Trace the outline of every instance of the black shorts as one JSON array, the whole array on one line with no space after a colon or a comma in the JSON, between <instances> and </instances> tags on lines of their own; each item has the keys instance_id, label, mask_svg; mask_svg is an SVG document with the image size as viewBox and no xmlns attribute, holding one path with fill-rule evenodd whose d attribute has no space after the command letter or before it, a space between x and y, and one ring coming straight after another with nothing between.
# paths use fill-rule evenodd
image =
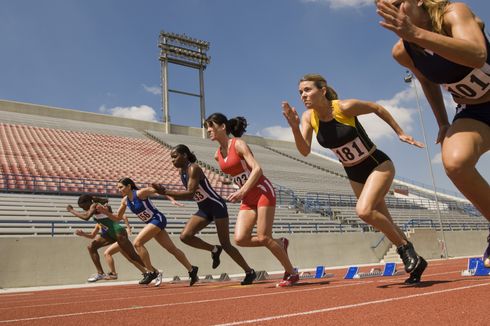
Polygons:
<instances>
[{"instance_id":1,"label":"black shorts","mask_svg":"<svg viewBox=\"0 0 490 326\"><path fill-rule=\"evenodd\" d=\"M456 119L464 118L469 118L477 120L487 124L487 126L490 126L490 102L483 103L472 105L459 105L456 107L457 112L453 120L453 124Z\"/></svg>"},{"instance_id":2,"label":"black shorts","mask_svg":"<svg viewBox=\"0 0 490 326\"><path fill-rule=\"evenodd\" d=\"M197 204L199 209L194 215L205 218L209 221L214 221L214 219L227 218L229 217L226 204L224 201L220 201L219 203L211 199L207 199Z\"/></svg>"},{"instance_id":3,"label":"black shorts","mask_svg":"<svg viewBox=\"0 0 490 326\"><path fill-rule=\"evenodd\" d=\"M385 153L378 149L362 162L356 165L349 167L344 167L345 170L350 181L351 180L362 184L366 184L365 183L369 176L375 168L385 161L389 161L390 159Z\"/></svg>"}]
</instances>

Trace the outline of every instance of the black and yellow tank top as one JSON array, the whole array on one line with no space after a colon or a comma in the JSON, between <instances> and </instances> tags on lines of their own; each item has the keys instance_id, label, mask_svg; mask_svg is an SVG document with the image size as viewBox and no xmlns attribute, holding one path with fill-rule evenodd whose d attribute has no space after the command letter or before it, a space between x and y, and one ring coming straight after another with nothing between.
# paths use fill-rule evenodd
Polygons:
<instances>
[{"instance_id":1,"label":"black and yellow tank top","mask_svg":"<svg viewBox=\"0 0 490 326\"><path fill-rule=\"evenodd\" d=\"M320 120L313 109L311 113L311 124L316 133L319 144L324 147L332 150L344 166L353 166L360 163L376 150L376 147L367 135L364 129L356 117L349 117L343 114L338 100L331 101L333 112L333 119L327 122Z\"/></svg>"}]
</instances>

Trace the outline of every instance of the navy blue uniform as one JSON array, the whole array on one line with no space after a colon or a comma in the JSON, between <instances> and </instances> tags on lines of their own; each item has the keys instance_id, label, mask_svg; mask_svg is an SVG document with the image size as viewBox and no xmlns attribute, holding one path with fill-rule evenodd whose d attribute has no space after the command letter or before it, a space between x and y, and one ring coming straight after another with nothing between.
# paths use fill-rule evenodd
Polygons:
<instances>
[{"instance_id":1,"label":"navy blue uniform","mask_svg":"<svg viewBox=\"0 0 490 326\"><path fill-rule=\"evenodd\" d=\"M441 84L444 88L450 92L455 99L459 98L472 99L476 100L482 97L490 91L490 55L487 55L487 59L485 65L480 68L474 68L461 65L448 60L431 51L419 47L406 41L403 41L404 47L411 58L416 68L430 81L437 84ZM486 102L472 105L459 104L456 109L456 114L453 121L460 118L472 118L483 122L490 126L490 102ZM487 53L490 53L490 44L488 39L483 30L485 37Z\"/></svg>"},{"instance_id":2,"label":"navy blue uniform","mask_svg":"<svg viewBox=\"0 0 490 326\"><path fill-rule=\"evenodd\" d=\"M228 218L227 206L223 198L217 194L215 190L211 186L206 176L199 182L198 189L196 190L193 198L197 203L199 210L193 215L196 215L205 218L210 221L212 221L216 218ZM181 172L181 178L182 182L186 189L188 188L188 176L186 171Z\"/></svg>"},{"instance_id":3,"label":"navy blue uniform","mask_svg":"<svg viewBox=\"0 0 490 326\"><path fill-rule=\"evenodd\" d=\"M137 190L132 190L133 198L133 202L127 196L127 205L133 213L137 215L141 220L147 224L153 224L157 226L163 230L166 226L167 222L166 218L153 204L149 198L142 200L137 197Z\"/></svg>"}]
</instances>

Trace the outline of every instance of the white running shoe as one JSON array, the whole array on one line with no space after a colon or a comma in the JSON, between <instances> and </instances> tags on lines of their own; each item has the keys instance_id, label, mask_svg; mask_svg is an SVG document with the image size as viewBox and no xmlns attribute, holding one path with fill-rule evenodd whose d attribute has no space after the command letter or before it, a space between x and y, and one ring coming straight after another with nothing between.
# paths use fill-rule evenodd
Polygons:
<instances>
[{"instance_id":1,"label":"white running shoe","mask_svg":"<svg viewBox=\"0 0 490 326\"><path fill-rule=\"evenodd\" d=\"M160 271L159 270L158 275L155 279L155 283L154 285L155 287L159 287L161 284L163 280L163 273Z\"/></svg>"},{"instance_id":2,"label":"white running shoe","mask_svg":"<svg viewBox=\"0 0 490 326\"><path fill-rule=\"evenodd\" d=\"M88 278L87 281L90 282L96 282L100 280L103 280L104 279L106 275L104 274L94 274Z\"/></svg>"}]
</instances>

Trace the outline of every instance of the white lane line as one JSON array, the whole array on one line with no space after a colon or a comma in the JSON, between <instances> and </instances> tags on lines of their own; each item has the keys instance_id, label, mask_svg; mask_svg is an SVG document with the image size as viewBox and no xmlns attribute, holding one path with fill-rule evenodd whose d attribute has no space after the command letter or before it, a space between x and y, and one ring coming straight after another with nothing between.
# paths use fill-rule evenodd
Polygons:
<instances>
[{"instance_id":1,"label":"white lane line","mask_svg":"<svg viewBox=\"0 0 490 326\"><path fill-rule=\"evenodd\" d=\"M347 309L360 307L370 305L390 302L420 297L439 294L444 293L456 291L485 286L489 286L490 283L484 283L482 284L472 285L461 287L429 292L404 296L372 301L358 303L321 309L302 312L289 314L279 315L261 318L250 320L246 320L221 324L217 324L213 326L227 326L238 325L262 322L281 319L293 317L310 315L315 314Z\"/></svg>"},{"instance_id":2,"label":"white lane line","mask_svg":"<svg viewBox=\"0 0 490 326\"><path fill-rule=\"evenodd\" d=\"M362 284L373 283L371 282L357 282L347 284L328 286L329 287L324 286L304 289L280 291L275 292L250 295L210 299L191 301L162 304L143 306L137 306L122 308L103 310L64 314L43 316L8 320L0 320L0 323L8 323L28 321L34 321L38 320L58 318L87 315L105 313L137 310L154 308L171 307L171 306L188 305L221 301L244 299L277 295L288 294L321 290L326 290L334 288L354 286Z\"/></svg>"},{"instance_id":3,"label":"white lane line","mask_svg":"<svg viewBox=\"0 0 490 326\"><path fill-rule=\"evenodd\" d=\"M97 292L91 293L90 294L63 298L63 300L74 299L78 298L83 299L90 298L91 303L112 301L152 297L150 298L161 297L188 294L200 293L195 291L176 292L160 294L156 294L153 292L148 291L148 295L124 297L113 297L109 298L93 299L93 297L99 295ZM60 302L53 303L25 305L23 306L16 305L14 309L25 308L30 308L47 307L67 305L76 304L76 303L85 302L85 300L80 301ZM391 278L386 278L374 277L362 279L362 280L372 282L374 281L378 283L398 283L409 275L407 274L403 277ZM459 269L458 271L450 271L442 273L424 274L424 279L431 276L445 275L447 274L460 273ZM215 292L229 289L228 286L219 285L220 289L214 289L206 291L206 293ZM340 284L351 283L351 280L339 280L335 283ZM8 307L0 307L0 311L12 309L9 305ZM31 301L46 301L46 298L39 298ZM358 280L358 281L361 286L365 282ZM111 292L107 292L102 294L107 296ZM243 288L243 286L239 286L237 287Z\"/></svg>"}]
</instances>

